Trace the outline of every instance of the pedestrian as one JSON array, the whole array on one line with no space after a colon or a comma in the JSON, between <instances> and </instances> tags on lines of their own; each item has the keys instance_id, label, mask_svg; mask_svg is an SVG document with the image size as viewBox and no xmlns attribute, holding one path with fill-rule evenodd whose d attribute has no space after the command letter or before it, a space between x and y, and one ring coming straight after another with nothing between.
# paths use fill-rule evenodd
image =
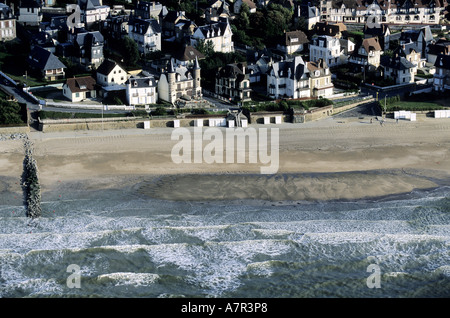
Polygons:
<instances>
[{"instance_id":1,"label":"pedestrian","mask_svg":"<svg viewBox=\"0 0 450 318\"><path fill-rule=\"evenodd\" d=\"M397 117L396 122L398 125L398 119Z\"/></svg>"},{"instance_id":2,"label":"pedestrian","mask_svg":"<svg viewBox=\"0 0 450 318\"><path fill-rule=\"evenodd\" d=\"M373 119L371 117L370 122L371 125L373 123Z\"/></svg>"}]
</instances>

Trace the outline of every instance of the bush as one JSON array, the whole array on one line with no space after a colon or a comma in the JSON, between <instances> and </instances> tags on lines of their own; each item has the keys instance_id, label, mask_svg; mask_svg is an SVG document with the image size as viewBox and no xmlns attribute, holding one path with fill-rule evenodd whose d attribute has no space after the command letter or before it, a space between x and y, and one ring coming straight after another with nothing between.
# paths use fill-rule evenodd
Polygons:
<instances>
[{"instance_id":1,"label":"bush","mask_svg":"<svg viewBox=\"0 0 450 318\"><path fill-rule=\"evenodd\" d=\"M9 125L22 124L24 123L21 106L16 102L8 101L0 99L0 125Z\"/></svg>"},{"instance_id":2,"label":"bush","mask_svg":"<svg viewBox=\"0 0 450 318\"><path fill-rule=\"evenodd\" d=\"M161 106L158 106L155 110L151 111L151 115L156 116L163 116L167 115L167 112L165 108Z\"/></svg>"}]
</instances>

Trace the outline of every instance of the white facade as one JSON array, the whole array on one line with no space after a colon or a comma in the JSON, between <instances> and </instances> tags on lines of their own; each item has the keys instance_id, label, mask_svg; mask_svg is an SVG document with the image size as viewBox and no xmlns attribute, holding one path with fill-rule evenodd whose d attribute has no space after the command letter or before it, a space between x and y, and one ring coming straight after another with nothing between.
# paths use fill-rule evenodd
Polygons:
<instances>
[{"instance_id":1,"label":"white facade","mask_svg":"<svg viewBox=\"0 0 450 318\"><path fill-rule=\"evenodd\" d=\"M132 39L138 44L138 48L140 52L145 54L150 52L157 51L161 51L161 30L156 20L152 19L145 20L139 19L135 19L129 21L128 28L128 36Z\"/></svg>"},{"instance_id":2,"label":"white facade","mask_svg":"<svg viewBox=\"0 0 450 318\"><path fill-rule=\"evenodd\" d=\"M118 65L117 65L108 73L110 74L102 74L98 72L97 73L97 83L101 85L102 86L110 86L121 85L125 83L128 79L128 75L126 71Z\"/></svg>"},{"instance_id":3,"label":"white facade","mask_svg":"<svg viewBox=\"0 0 450 318\"><path fill-rule=\"evenodd\" d=\"M232 33L231 28L228 22L218 22L210 24L205 26L197 27L191 39L191 45L195 47L199 40L203 40L206 42L210 41L213 43L214 51L218 52L229 53L234 52L234 44L232 40Z\"/></svg>"},{"instance_id":4,"label":"white facade","mask_svg":"<svg viewBox=\"0 0 450 318\"><path fill-rule=\"evenodd\" d=\"M306 66L306 64L300 56L296 56L293 60L274 63L268 73L267 80L267 91L269 96L277 99L283 97L293 98L293 99L309 97L311 96L310 81L309 72ZM301 68L303 72L297 76L293 76L293 73L301 73L296 71Z\"/></svg>"},{"instance_id":5,"label":"white facade","mask_svg":"<svg viewBox=\"0 0 450 318\"><path fill-rule=\"evenodd\" d=\"M110 11L110 7L108 6L100 6L93 9L89 9L84 12L85 22L87 25L94 23L98 21L105 21Z\"/></svg>"},{"instance_id":6,"label":"white facade","mask_svg":"<svg viewBox=\"0 0 450 318\"><path fill-rule=\"evenodd\" d=\"M404 5L405 1L396 0L386 1L380 6L378 3L371 0L356 0L352 3L347 3L347 7L343 1L339 7L336 0L322 0L320 6L323 19L334 22L349 22L364 23L370 21L370 19L376 16L381 23L406 24L410 23L427 24L439 24L442 17L445 11L445 6L436 6L435 1L413 0L411 2L413 7L409 8Z\"/></svg>"},{"instance_id":7,"label":"white facade","mask_svg":"<svg viewBox=\"0 0 450 318\"><path fill-rule=\"evenodd\" d=\"M156 80L152 77L145 78L131 78L127 81L126 86L126 95L127 101L129 105L143 105L156 104L158 100L158 95L157 91Z\"/></svg>"},{"instance_id":8,"label":"white facade","mask_svg":"<svg viewBox=\"0 0 450 318\"><path fill-rule=\"evenodd\" d=\"M39 7L33 7L29 8L21 7L19 10L18 22L24 25L29 26L38 26L42 20L42 15L41 8Z\"/></svg>"},{"instance_id":9,"label":"white facade","mask_svg":"<svg viewBox=\"0 0 450 318\"><path fill-rule=\"evenodd\" d=\"M318 36L313 39L309 46L310 48L310 61L316 62L320 59L325 60L328 66L331 67L342 64L346 62L346 56L341 48L340 40L337 38L329 36Z\"/></svg>"}]
</instances>

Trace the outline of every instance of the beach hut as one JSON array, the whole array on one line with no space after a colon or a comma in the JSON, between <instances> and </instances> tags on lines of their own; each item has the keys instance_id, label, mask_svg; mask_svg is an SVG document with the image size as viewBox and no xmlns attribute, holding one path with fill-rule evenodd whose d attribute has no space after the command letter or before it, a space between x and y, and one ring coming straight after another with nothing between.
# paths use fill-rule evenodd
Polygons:
<instances>
[{"instance_id":1,"label":"beach hut","mask_svg":"<svg viewBox=\"0 0 450 318\"><path fill-rule=\"evenodd\" d=\"M149 121L144 121L144 129L150 129L150 121L148 120Z\"/></svg>"}]
</instances>

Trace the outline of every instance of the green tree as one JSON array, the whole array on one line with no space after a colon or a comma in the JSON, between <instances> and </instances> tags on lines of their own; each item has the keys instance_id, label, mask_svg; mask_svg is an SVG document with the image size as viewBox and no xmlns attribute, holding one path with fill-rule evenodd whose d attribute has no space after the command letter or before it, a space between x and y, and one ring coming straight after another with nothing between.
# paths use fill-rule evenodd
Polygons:
<instances>
[{"instance_id":1,"label":"green tree","mask_svg":"<svg viewBox=\"0 0 450 318\"><path fill-rule=\"evenodd\" d=\"M0 99L0 124L3 125L8 125L19 124L23 123L20 112L21 110L20 105L16 102L7 101L2 99Z\"/></svg>"},{"instance_id":2,"label":"green tree","mask_svg":"<svg viewBox=\"0 0 450 318\"><path fill-rule=\"evenodd\" d=\"M206 41L203 39L199 39L195 47L198 51L202 53L207 57L209 57L213 55L214 51L214 45L212 41L210 40Z\"/></svg>"},{"instance_id":3,"label":"green tree","mask_svg":"<svg viewBox=\"0 0 450 318\"><path fill-rule=\"evenodd\" d=\"M121 54L123 57L123 63L124 63L128 66L136 66L136 65L140 58L140 56L137 44L134 40L127 36L125 36L121 41L121 45L119 50Z\"/></svg>"}]
</instances>

